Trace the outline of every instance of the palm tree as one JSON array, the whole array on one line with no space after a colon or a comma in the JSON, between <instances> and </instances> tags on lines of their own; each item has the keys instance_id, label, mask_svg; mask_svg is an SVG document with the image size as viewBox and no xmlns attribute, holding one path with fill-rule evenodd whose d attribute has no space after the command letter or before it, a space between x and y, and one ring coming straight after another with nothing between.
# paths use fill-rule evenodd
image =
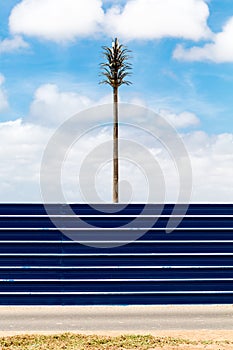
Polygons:
<instances>
[{"instance_id":1,"label":"palm tree","mask_svg":"<svg viewBox=\"0 0 233 350\"><path fill-rule=\"evenodd\" d=\"M131 51L127 49L127 47L120 45L116 37L112 43L112 47L103 46L103 54L107 61L106 63L101 63L100 65L102 70L100 75L103 75L105 79L99 83L109 84L113 89L113 115L114 119L113 132L113 202L117 204L119 199L118 192L118 181L119 177L118 156L118 88L124 84L129 85L132 83L124 78L130 75L131 64L127 60L131 57L128 55Z\"/></svg>"}]
</instances>

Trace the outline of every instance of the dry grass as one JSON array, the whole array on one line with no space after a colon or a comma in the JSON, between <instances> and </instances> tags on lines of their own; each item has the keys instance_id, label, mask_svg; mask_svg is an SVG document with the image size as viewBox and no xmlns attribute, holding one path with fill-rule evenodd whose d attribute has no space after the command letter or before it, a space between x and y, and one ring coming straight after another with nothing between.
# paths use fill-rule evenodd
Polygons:
<instances>
[{"instance_id":1,"label":"dry grass","mask_svg":"<svg viewBox=\"0 0 233 350\"><path fill-rule=\"evenodd\" d=\"M86 335L67 333L55 335L20 335L5 337L0 337L0 350L81 350L95 350L99 349L108 350L128 349L130 350L134 349L143 350L162 349L167 350L178 349L182 350L205 349L218 350L233 349L233 342L225 340L220 341L210 340L206 341L200 340L192 340L168 337L157 337L150 335L124 335L113 337L108 336Z\"/></svg>"}]
</instances>

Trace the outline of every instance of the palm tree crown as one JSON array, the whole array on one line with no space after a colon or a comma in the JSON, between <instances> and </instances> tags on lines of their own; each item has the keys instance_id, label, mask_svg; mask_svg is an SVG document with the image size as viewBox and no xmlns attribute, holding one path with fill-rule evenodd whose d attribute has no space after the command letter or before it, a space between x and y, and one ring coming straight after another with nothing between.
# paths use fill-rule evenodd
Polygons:
<instances>
[{"instance_id":1,"label":"palm tree crown","mask_svg":"<svg viewBox=\"0 0 233 350\"><path fill-rule=\"evenodd\" d=\"M107 59L107 63L101 63L100 65L102 70L101 74L106 78L99 83L108 84L114 88L118 88L120 86L124 84L129 85L132 83L124 78L132 74L128 71L131 70L131 65L127 60L131 57L128 55L131 51L124 46L119 44L118 40L116 37L112 44L112 47L103 46L103 54Z\"/></svg>"}]
</instances>

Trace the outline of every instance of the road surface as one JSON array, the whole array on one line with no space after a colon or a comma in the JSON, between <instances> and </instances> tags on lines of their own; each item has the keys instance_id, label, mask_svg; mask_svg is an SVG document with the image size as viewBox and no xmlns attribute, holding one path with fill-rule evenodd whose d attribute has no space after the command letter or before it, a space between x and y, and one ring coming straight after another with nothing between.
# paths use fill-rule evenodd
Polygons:
<instances>
[{"instance_id":1,"label":"road surface","mask_svg":"<svg viewBox=\"0 0 233 350\"><path fill-rule=\"evenodd\" d=\"M76 306L62 307L64 306L36 307L0 307L0 335L7 334L32 332L63 332L67 331L85 333L107 333L111 332L120 333L154 333L158 331L175 330L216 330L233 331L233 305L200 305L196 306L98 306L88 306L84 307Z\"/></svg>"}]
</instances>

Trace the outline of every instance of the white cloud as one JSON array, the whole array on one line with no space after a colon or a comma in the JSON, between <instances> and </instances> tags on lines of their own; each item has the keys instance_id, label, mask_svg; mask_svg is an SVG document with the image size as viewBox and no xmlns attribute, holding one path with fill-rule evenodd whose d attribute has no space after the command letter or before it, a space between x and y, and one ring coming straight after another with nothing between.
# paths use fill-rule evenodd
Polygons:
<instances>
[{"instance_id":1,"label":"white cloud","mask_svg":"<svg viewBox=\"0 0 233 350\"><path fill-rule=\"evenodd\" d=\"M213 42L205 44L203 47L192 47L188 49L184 48L183 45L178 45L173 53L173 57L180 60L193 61L201 61L205 60L212 61L217 63L226 62L233 62L233 47L232 43L233 31L233 17L231 17L225 25L220 33L217 33L213 38Z\"/></svg>"},{"instance_id":2,"label":"white cloud","mask_svg":"<svg viewBox=\"0 0 233 350\"><path fill-rule=\"evenodd\" d=\"M112 93L103 96L99 99L94 100L87 95L78 93L73 91L61 91L56 84L45 84L38 87L34 94L32 104L31 102L29 114L26 119L30 122L36 124L53 127L57 126L63 122L68 118L83 110L84 110L93 106L99 106L104 104L108 104L112 103ZM102 120L106 120L107 116L102 116ZM128 102L132 103L137 102L133 100L133 99ZM119 99L120 103L121 101L120 97Z\"/></svg>"},{"instance_id":3,"label":"white cloud","mask_svg":"<svg viewBox=\"0 0 233 350\"><path fill-rule=\"evenodd\" d=\"M125 39L157 39L165 37L178 37L195 40L198 40L202 38L208 38L211 34L207 24L207 19L209 15L209 10L205 0L129 0L123 8L120 6L114 6L107 11L105 22L105 32L114 35L118 35Z\"/></svg>"},{"instance_id":4,"label":"white cloud","mask_svg":"<svg viewBox=\"0 0 233 350\"><path fill-rule=\"evenodd\" d=\"M41 159L46 145L54 130L37 125L22 122L22 119L10 122L0 123L0 160L2 165L0 177L0 197L2 202L26 202L41 201L40 193L39 176ZM182 136L188 150L193 170L193 192L192 201L219 202L233 202L233 189L232 185L233 171L232 165L233 161L233 134L209 135L201 131L195 131ZM77 175L84 158L90 152L98 145L112 138L111 129L92 134L88 134L78 142L72 149L65 162L63 176L63 189L68 201L83 201L77 188L79 187ZM166 181L167 201L175 201L178 187L176 170L171 158L166 151L162 151L162 146L157 143L154 150L147 135L135 135L134 129L126 132L130 139L142 142L153 154L164 173ZM135 192L134 197L135 201L145 200L145 192L147 188L147 182L139 168L125 160L121 162L122 179L130 181ZM96 178L96 183L100 196L106 200L111 200L111 163L107 163L100 171Z\"/></svg>"},{"instance_id":5,"label":"white cloud","mask_svg":"<svg viewBox=\"0 0 233 350\"><path fill-rule=\"evenodd\" d=\"M58 42L73 40L78 37L84 37L97 34L101 32L113 36L117 35L127 40L132 39L157 39L165 37L177 37L195 40L211 37L211 32L207 25L207 21L209 14L209 10L205 0L126 0L122 1L84 0L22 0L13 9L9 18L9 25L11 33L25 35ZM102 6L107 3L110 4L105 11Z\"/></svg>"},{"instance_id":6,"label":"white cloud","mask_svg":"<svg viewBox=\"0 0 233 350\"><path fill-rule=\"evenodd\" d=\"M89 107L94 103L88 97L74 92L61 92L58 87L54 84L46 84L41 86L35 91L34 98L30 107L30 112L28 120L36 124L49 125L57 125L63 122L67 118L72 116L81 110Z\"/></svg>"},{"instance_id":7,"label":"white cloud","mask_svg":"<svg viewBox=\"0 0 233 350\"><path fill-rule=\"evenodd\" d=\"M23 48L27 48L29 45L19 36L15 36L15 37L8 39L10 38L3 39L5 40L0 41L0 54L3 53L12 52Z\"/></svg>"},{"instance_id":8,"label":"white cloud","mask_svg":"<svg viewBox=\"0 0 233 350\"><path fill-rule=\"evenodd\" d=\"M10 202L41 201L40 195L39 178L40 163L44 148L52 133L50 130L33 125L23 123L22 120L18 119L19 120L0 123L0 158L2 169L0 176L0 196L2 202Z\"/></svg>"},{"instance_id":9,"label":"white cloud","mask_svg":"<svg viewBox=\"0 0 233 350\"><path fill-rule=\"evenodd\" d=\"M74 39L79 36L84 37L92 34L98 31L98 26L103 19L104 14L101 7L102 3L101 0L39 0L23 0L15 6L10 14L9 23L10 31L15 34L22 34L30 36L34 36L40 38L60 42Z\"/></svg>"},{"instance_id":10,"label":"white cloud","mask_svg":"<svg viewBox=\"0 0 233 350\"><path fill-rule=\"evenodd\" d=\"M184 137L185 143L189 151L193 169L193 201L203 201L222 202L227 201L232 203L233 199L233 185L232 181L233 177L233 134L228 133L216 135L209 135L201 131L185 135Z\"/></svg>"},{"instance_id":11,"label":"white cloud","mask_svg":"<svg viewBox=\"0 0 233 350\"><path fill-rule=\"evenodd\" d=\"M97 106L105 104L112 103L112 95L110 94L104 96L98 100L93 100L86 95L71 91L63 91L59 90L58 86L54 84L44 84L37 89L34 94L33 100L30 106L30 111L27 120L33 123L48 126L56 126L62 123L68 118L85 109L93 106ZM176 128L180 129L199 125L200 121L195 114L187 111L181 112L180 114L176 114L169 110L161 109L157 113L169 121ZM134 105L140 105L146 107L146 101L136 97L134 98L130 98L127 102ZM134 119L132 116L132 122Z\"/></svg>"},{"instance_id":12,"label":"white cloud","mask_svg":"<svg viewBox=\"0 0 233 350\"><path fill-rule=\"evenodd\" d=\"M166 119L176 128L186 128L192 126L197 126L200 122L200 121L197 116L193 113L186 111L179 113L181 114L176 114L171 111L167 110L159 110L159 115L160 115Z\"/></svg>"},{"instance_id":13,"label":"white cloud","mask_svg":"<svg viewBox=\"0 0 233 350\"><path fill-rule=\"evenodd\" d=\"M2 111L8 108L8 99L5 91L3 87L1 86L3 85L5 81L5 77L0 73L0 111Z\"/></svg>"}]
</instances>

